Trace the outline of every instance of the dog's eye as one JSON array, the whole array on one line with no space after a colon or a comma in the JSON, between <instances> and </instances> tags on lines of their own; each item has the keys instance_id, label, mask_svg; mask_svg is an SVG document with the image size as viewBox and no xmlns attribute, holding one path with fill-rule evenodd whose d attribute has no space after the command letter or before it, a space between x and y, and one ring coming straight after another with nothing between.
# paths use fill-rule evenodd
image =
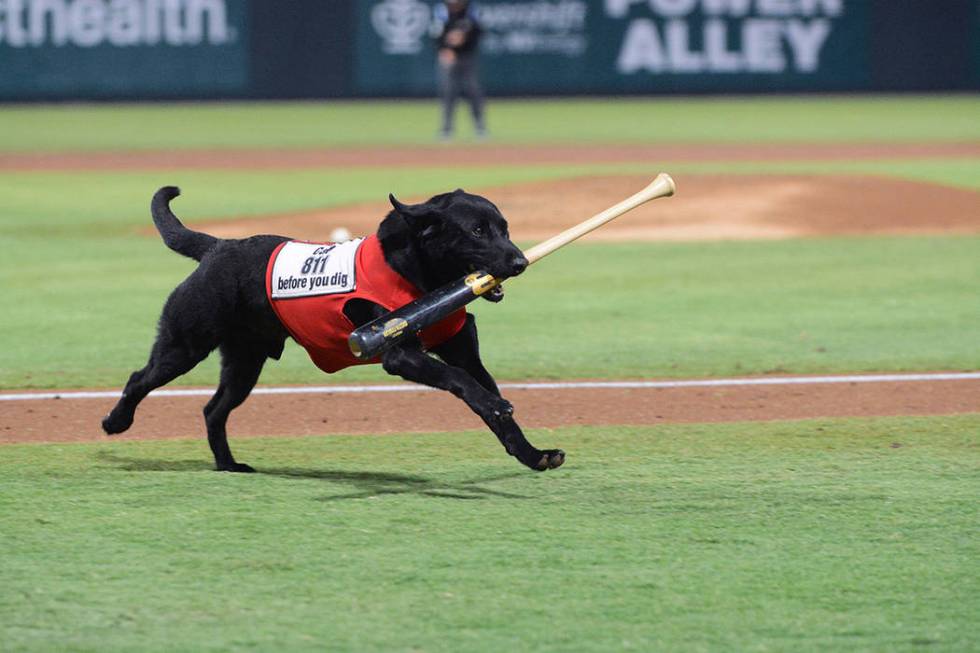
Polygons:
<instances>
[{"instance_id":1,"label":"dog's eye","mask_svg":"<svg viewBox=\"0 0 980 653\"><path fill-rule=\"evenodd\" d=\"M485 229L481 226L477 226L472 229L472 233L475 237L482 238L485 234Z\"/></svg>"}]
</instances>

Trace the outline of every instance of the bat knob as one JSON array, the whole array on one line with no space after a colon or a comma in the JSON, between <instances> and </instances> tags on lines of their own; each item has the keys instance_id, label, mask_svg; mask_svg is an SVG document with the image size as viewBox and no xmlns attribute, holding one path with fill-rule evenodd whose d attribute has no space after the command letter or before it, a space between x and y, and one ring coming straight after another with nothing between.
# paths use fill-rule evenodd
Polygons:
<instances>
[{"instance_id":1,"label":"bat knob","mask_svg":"<svg viewBox=\"0 0 980 653\"><path fill-rule=\"evenodd\" d=\"M362 334L353 331L348 338L348 345L351 352L354 357L359 359L363 359L365 342Z\"/></svg>"},{"instance_id":2,"label":"bat knob","mask_svg":"<svg viewBox=\"0 0 980 653\"><path fill-rule=\"evenodd\" d=\"M399 317L392 317L391 319L378 323L373 322L354 330L348 338L348 345L352 354L361 361L373 358L395 343L409 325L406 319Z\"/></svg>"}]
</instances>

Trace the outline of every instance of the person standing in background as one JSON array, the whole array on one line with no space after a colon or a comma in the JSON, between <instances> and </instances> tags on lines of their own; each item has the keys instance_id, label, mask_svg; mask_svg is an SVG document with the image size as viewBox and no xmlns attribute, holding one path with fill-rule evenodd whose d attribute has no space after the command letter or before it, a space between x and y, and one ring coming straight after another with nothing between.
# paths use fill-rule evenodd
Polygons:
<instances>
[{"instance_id":1,"label":"person standing in background","mask_svg":"<svg viewBox=\"0 0 980 653\"><path fill-rule=\"evenodd\" d=\"M455 106L461 93L469 102L477 136L482 139L487 136L484 111L484 100L478 74L478 47L481 31L475 8L471 6L468 0L446 0L434 10L436 19L441 25L437 40L437 72L442 114L440 137L445 141L453 136Z\"/></svg>"}]
</instances>

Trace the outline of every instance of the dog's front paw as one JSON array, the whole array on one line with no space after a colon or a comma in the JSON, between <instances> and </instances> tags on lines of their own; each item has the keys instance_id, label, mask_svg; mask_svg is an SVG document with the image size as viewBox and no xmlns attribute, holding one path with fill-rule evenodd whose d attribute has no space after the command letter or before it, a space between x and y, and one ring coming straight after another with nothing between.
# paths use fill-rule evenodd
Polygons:
<instances>
[{"instance_id":1,"label":"dog's front paw","mask_svg":"<svg viewBox=\"0 0 980 653\"><path fill-rule=\"evenodd\" d=\"M216 471L241 473L255 473L256 471L252 466L243 463L233 462L232 463L216 467Z\"/></svg>"},{"instance_id":2,"label":"dog's front paw","mask_svg":"<svg viewBox=\"0 0 980 653\"><path fill-rule=\"evenodd\" d=\"M125 431L132 425L133 419L133 415L121 415L113 411L104 417L101 423L102 428L107 435L113 435L121 433Z\"/></svg>"},{"instance_id":3,"label":"dog's front paw","mask_svg":"<svg viewBox=\"0 0 980 653\"><path fill-rule=\"evenodd\" d=\"M563 450L557 449L550 450L545 450L541 451L541 456L534 468L538 471L545 471L549 469L554 469L559 467L565 462L565 454Z\"/></svg>"},{"instance_id":4,"label":"dog's front paw","mask_svg":"<svg viewBox=\"0 0 980 653\"><path fill-rule=\"evenodd\" d=\"M545 471L559 467L565 462L565 452L559 449L545 450L530 449L532 450L515 454L519 461L531 469L537 471Z\"/></svg>"}]
</instances>

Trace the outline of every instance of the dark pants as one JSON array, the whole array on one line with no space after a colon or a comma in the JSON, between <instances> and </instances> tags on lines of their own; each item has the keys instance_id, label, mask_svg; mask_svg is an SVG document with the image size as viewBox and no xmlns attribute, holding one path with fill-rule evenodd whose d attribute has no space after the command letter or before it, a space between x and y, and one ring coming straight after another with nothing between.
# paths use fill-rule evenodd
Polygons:
<instances>
[{"instance_id":1,"label":"dark pants","mask_svg":"<svg viewBox=\"0 0 980 653\"><path fill-rule=\"evenodd\" d=\"M455 105L460 95L464 95L469 102L477 133L482 135L485 131L484 112L484 100L478 77L478 71L477 60L475 56L459 56L453 64L446 66L441 63L437 64L437 71L442 112L442 121L441 130L443 135L447 136L452 134L454 121Z\"/></svg>"}]
</instances>

